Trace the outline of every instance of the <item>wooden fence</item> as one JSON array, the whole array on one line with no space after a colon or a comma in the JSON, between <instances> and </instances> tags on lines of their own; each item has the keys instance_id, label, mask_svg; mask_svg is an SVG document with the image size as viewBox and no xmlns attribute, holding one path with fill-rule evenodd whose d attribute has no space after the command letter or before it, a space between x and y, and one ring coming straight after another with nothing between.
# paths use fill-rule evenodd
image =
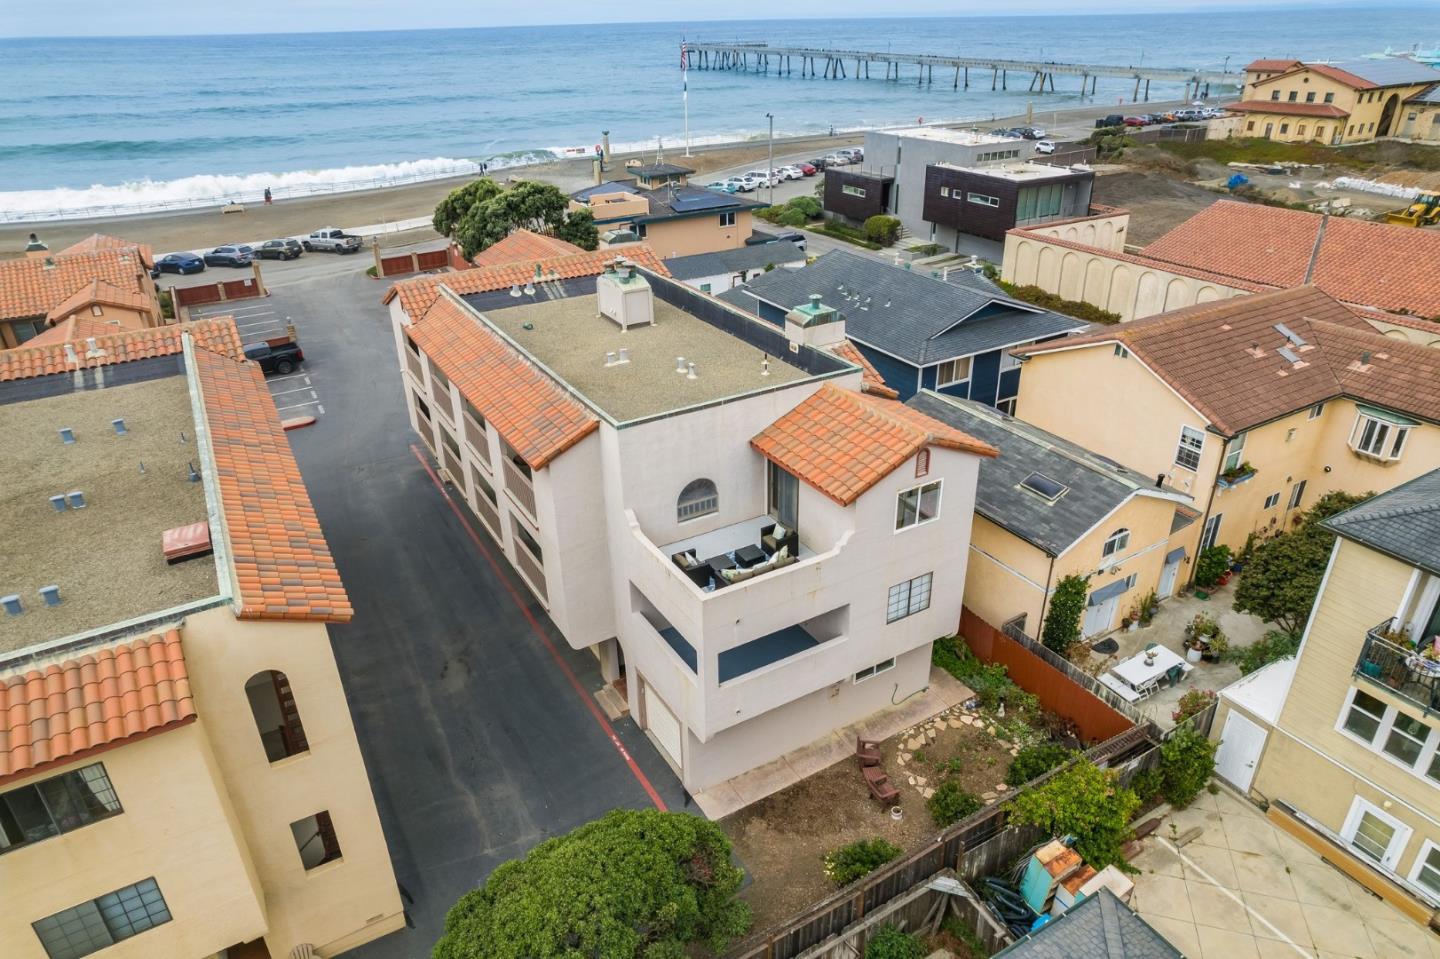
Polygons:
<instances>
[{"instance_id":1,"label":"wooden fence","mask_svg":"<svg viewBox=\"0 0 1440 959\"><path fill-rule=\"evenodd\" d=\"M264 296L268 295L258 263L252 263L252 276L242 279L226 280L194 286L174 287L171 292L177 316L181 316L181 310L188 307Z\"/></svg>"},{"instance_id":2,"label":"wooden fence","mask_svg":"<svg viewBox=\"0 0 1440 959\"><path fill-rule=\"evenodd\" d=\"M792 959L846 930L887 903L949 868L966 881L1008 870L1009 866L1049 837L1045 831L1033 826L1007 827L1005 805L997 802L944 830L934 841L887 865L815 904L801 916L749 938L728 955L728 959ZM1138 771L1158 763L1157 731L1151 723L1130 728L1085 752L1083 757L1099 766L1120 768L1122 783L1128 783ZM1024 785L1021 790L1035 788L1071 766L1068 762Z\"/></svg>"},{"instance_id":3,"label":"wooden fence","mask_svg":"<svg viewBox=\"0 0 1440 959\"><path fill-rule=\"evenodd\" d=\"M1006 626L1002 632L966 608L962 607L960 632L972 652L982 661L1003 663L1014 683L1038 697L1045 708L1074 722L1086 742L1102 741L1146 720L1133 707L1081 669L1026 635L1013 625Z\"/></svg>"},{"instance_id":4,"label":"wooden fence","mask_svg":"<svg viewBox=\"0 0 1440 959\"><path fill-rule=\"evenodd\" d=\"M373 247L377 275L382 278L443 269L451 266L451 255L448 247L435 250L409 252L382 256L377 245Z\"/></svg>"}]
</instances>

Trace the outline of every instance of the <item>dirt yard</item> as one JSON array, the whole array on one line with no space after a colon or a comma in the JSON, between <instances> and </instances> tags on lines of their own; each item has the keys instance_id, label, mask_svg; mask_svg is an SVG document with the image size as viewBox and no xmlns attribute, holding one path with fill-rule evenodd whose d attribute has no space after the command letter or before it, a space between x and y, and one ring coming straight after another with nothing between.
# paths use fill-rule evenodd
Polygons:
<instances>
[{"instance_id":1,"label":"dirt yard","mask_svg":"<svg viewBox=\"0 0 1440 959\"><path fill-rule=\"evenodd\" d=\"M1166 232L1221 198L1220 194L1158 172L1124 171L1097 176L1094 185L1094 202L1129 210L1131 214L1127 243L1143 246L1157 239Z\"/></svg>"},{"instance_id":2,"label":"dirt yard","mask_svg":"<svg viewBox=\"0 0 1440 959\"><path fill-rule=\"evenodd\" d=\"M721 821L721 825L734 844L736 854L753 881L742 893L754 912L753 930L762 930L797 913L835 890L823 871L822 858L827 852L859 839L881 838L909 851L940 831L926 810L925 799L945 778L957 779L968 792L997 803L1007 790L1003 781L1017 747L1003 738L1005 730L976 713L957 707L882 743L882 766L901 793L902 820L893 821L886 807L872 798L853 759L842 761Z\"/></svg>"}]
</instances>

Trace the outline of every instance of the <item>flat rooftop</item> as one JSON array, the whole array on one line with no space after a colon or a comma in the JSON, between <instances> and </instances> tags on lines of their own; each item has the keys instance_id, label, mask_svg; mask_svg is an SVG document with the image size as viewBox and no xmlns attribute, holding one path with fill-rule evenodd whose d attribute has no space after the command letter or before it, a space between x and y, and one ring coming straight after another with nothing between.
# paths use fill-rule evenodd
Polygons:
<instances>
[{"instance_id":1,"label":"flat rooftop","mask_svg":"<svg viewBox=\"0 0 1440 959\"><path fill-rule=\"evenodd\" d=\"M633 326L623 332L615 322L598 314L597 296L592 293L492 309L470 300L494 325L598 409L622 423L803 380L811 375L774 352L769 353L655 296L653 326ZM606 367L606 353L629 350L629 363ZM696 366L696 379L675 371L677 356ZM768 376L762 362L768 354Z\"/></svg>"},{"instance_id":2,"label":"flat rooftop","mask_svg":"<svg viewBox=\"0 0 1440 959\"><path fill-rule=\"evenodd\" d=\"M900 137L961 145L975 145L1016 142L1011 138L965 129L954 129L939 127L914 127L909 128L875 131L884 134Z\"/></svg>"},{"instance_id":3,"label":"flat rooftop","mask_svg":"<svg viewBox=\"0 0 1440 959\"><path fill-rule=\"evenodd\" d=\"M20 389L10 393L17 401L0 404L5 440L0 447L0 594L20 596L25 612L20 616L0 615L0 653L8 653L159 612L220 593L213 556L168 566L160 548L162 531L207 519L204 484L188 480L189 464L201 467L187 382L177 359L140 361L173 364L173 374L125 385L30 398ZM58 513L51 507L50 495L82 491L87 506ZM48 584L60 586L61 605L48 609L37 591ZM77 442L64 444L58 432L63 426L72 428ZM117 435L111 423L123 417L128 435Z\"/></svg>"},{"instance_id":4,"label":"flat rooftop","mask_svg":"<svg viewBox=\"0 0 1440 959\"><path fill-rule=\"evenodd\" d=\"M1018 182L1035 182L1051 179L1066 178L1088 171L1074 169L1070 167L1033 162L1028 162L1001 164L989 164L978 166L942 162L933 165L941 168L966 172L984 176Z\"/></svg>"}]
</instances>

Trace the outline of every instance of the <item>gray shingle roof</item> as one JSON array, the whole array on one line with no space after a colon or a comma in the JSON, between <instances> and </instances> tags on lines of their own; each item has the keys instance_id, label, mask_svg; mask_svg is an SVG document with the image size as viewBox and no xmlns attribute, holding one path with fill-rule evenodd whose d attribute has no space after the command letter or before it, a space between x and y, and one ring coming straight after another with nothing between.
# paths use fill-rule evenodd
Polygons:
<instances>
[{"instance_id":1,"label":"gray shingle roof","mask_svg":"<svg viewBox=\"0 0 1440 959\"><path fill-rule=\"evenodd\" d=\"M680 176L692 174L697 171L692 168L666 162L652 163L626 167L626 172L639 176L651 177L668 176Z\"/></svg>"},{"instance_id":2,"label":"gray shingle roof","mask_svg":"<svg viewBox=\"0 0 1440 959\"><path fill-rule=\"evenodd\" d=\"M1439 82L1413 95L1406 100L1407 103L1428 104L1440 104L1440 82Z\"/></svg>"},{"instance_id":3,"label":"gray shingle roof","mask_svg":"<svg viewBox=\"0 0 1440 959\"><path fill-rule=\"evenodd\" d=\"M1084 322L1026 304L974 282L948 283L924 273L906 270L841 250L833 250L800 271L774 271L752 281L749 289L757 296L787 311L808 301L809 295L820 294L824 303L845 313L848 338L921 366L1086 329ZM744 299L731 301L754 313Z\"/></svg>"},{"instance_id":4,"label":"gray shingle roof","mask_svg":"<svg viewBox=\"0 0 1440 959\"><path fill-rule=\"evenodd\" d=\"M667 259L664 264L674 278L684 280L763 268L771 263L777 266L804 261L806 255L793 242L780 241L773 243L749 245L740 248Z\"/></svg>"},{"instance_id":5,"label":"gray shingle roof","mask_svg":"<svg viewBox=\"0 0 1440 959\"><path fill-rule=\"evenodd\" d=\"M1344 537L1440 576L1440 468L1405 483L1324 521L1323 525Z\"/></svg>"},{"instance_id":6,"label":"gray shingle roof","mask_svg":"<svg viewBox=\"0 0 1440 959\"><path fill-rule=\"evenodd\" d=\"M905 404L1000 449L1000 456L981 461L976 492L976 512L1052 556L1060 555L1133 495L1155 492L1154 479L1116 463L1056 435L1002 413L987 405L923 390ZM1053 503L1020 487L1023 480L1037 472L1067 487L1066 491Z\"/></svg>"},{"instance_id":7,"label":"gray shingle roof","mask_svg":"<svg viewBox=\"0 0 1440 959\"><path fill-rule=\"evenodd\" d=\"M1411 59L1395 57L1382 59L1359 59L1334 62L1327 65L1347 72L1380 86L1440 81L1440 73L1427 65Z\"/></svg>"},{"instance_id":8,"label":"gray shingle roof","mask_svg":"<svg viewBox=\"0 0 1440 959\"><path fill-rule=\"evenodd\" d=\"M995 955L995 959L1075 959L1079 957L1098 959L1184 959L1184 954L1123 903L1107 888L1102 887L1096 894L1086 898L1063 914Z\"/></svg>"},{"instance_id":9,"label":"gray shingle roof","mask_svg":"<svg viewBox=\"0 0 1440 959\"><path fill-rule=\"evenodd\" d=\"M643 223L677 217L718 214L722 212L764 208L768 203L747 200L732 194L691 186L664 186L651 189L642 188L631 180L611 181L588 187L570 194L571 198L588 204L590 197L599 194L629 193L644 197L649 201L649 215L635 217L625 216L605 220L597 219L600 224L621 220Z\"/></svg>"}]
</instances>

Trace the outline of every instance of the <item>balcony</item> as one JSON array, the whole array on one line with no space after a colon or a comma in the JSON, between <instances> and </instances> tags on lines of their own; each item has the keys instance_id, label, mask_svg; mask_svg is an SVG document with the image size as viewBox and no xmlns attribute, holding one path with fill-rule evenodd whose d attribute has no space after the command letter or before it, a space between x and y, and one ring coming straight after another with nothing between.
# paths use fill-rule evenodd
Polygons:
<instances>
[{"instance_id":1,"label":"balcony","mask_svg":"<svg viewBox=\"0 0 1440 959\"><path fill-rule=\"evenodd\" d=\"M536 519L536 505L532 479L528 469L516 464L514 457L507 456L502 463L505 480L505 488L512 498L532 520Z\"/></svg>"},{"instance_id":2,"label":"balcony","mask_svg":"<svg viewBox=\"0 0 1440 959\"><path fill-rule=\"evenodd\" d=\"M545 574L541 562L531 555L524 543L517 541L514 551L516 564L525 579L543 602L548 602Z\"/></svg>"},{"instance_id":3,"label":"balcony","mask_svg":"<svg viewBox=\"0 0 1440 959\"><path fill-rule=\"evenodd\" d=\"M411 349L405 349L405 356L407 368L417 384L423 389L425 382L424 372L420 358Z\"/></svg>"},{"instance_id":4,"label":"balcony","mask_svg":"<svg viewBox=\"0 0 1440 959\"><path fill-rule=\"evenodd\" d=\"M1402 640L1397 643L1392 628L1393 620L1387 620L1368 631L1354 670L1355 674L1382 686L1419 707L1427 714L1440 711L1440 662L1426 659Z\"/></svg>"},{"instance_id":5,"label":"balcony","mask_svg":"<svg viewBox=\"0 0 1440 959\"><path fill-rule=\"evenodd\" d=\"M465 440L479 460L490 467L490 451L484 427L479 424L467 413L462 414L462 418Z\"/></svg>"},{"instance_id":6,"label":"balcony","mask_svg":"<svg viewBox=\"0 0 1440 959\"><path fill-rule=\"evenodd\" d=\"M677 572L694 582L698 588L707 593L740 585L728 582L715 571L727 566L741 572L757 570L743 581L786 569L784 564L764 565L772 557L774 550L766 546L762 530L775 524L775 518L768 516L757 516L657 548L663 555L670 557ZM786 537L792 549L786 553L795 560L803 560L816 556L815 552L794 533ZM674 564L673 558L682 554L691 554L699 565L687 571ZM755 562L757 549L764 559Z\"/></svg>"}]
</instances>

